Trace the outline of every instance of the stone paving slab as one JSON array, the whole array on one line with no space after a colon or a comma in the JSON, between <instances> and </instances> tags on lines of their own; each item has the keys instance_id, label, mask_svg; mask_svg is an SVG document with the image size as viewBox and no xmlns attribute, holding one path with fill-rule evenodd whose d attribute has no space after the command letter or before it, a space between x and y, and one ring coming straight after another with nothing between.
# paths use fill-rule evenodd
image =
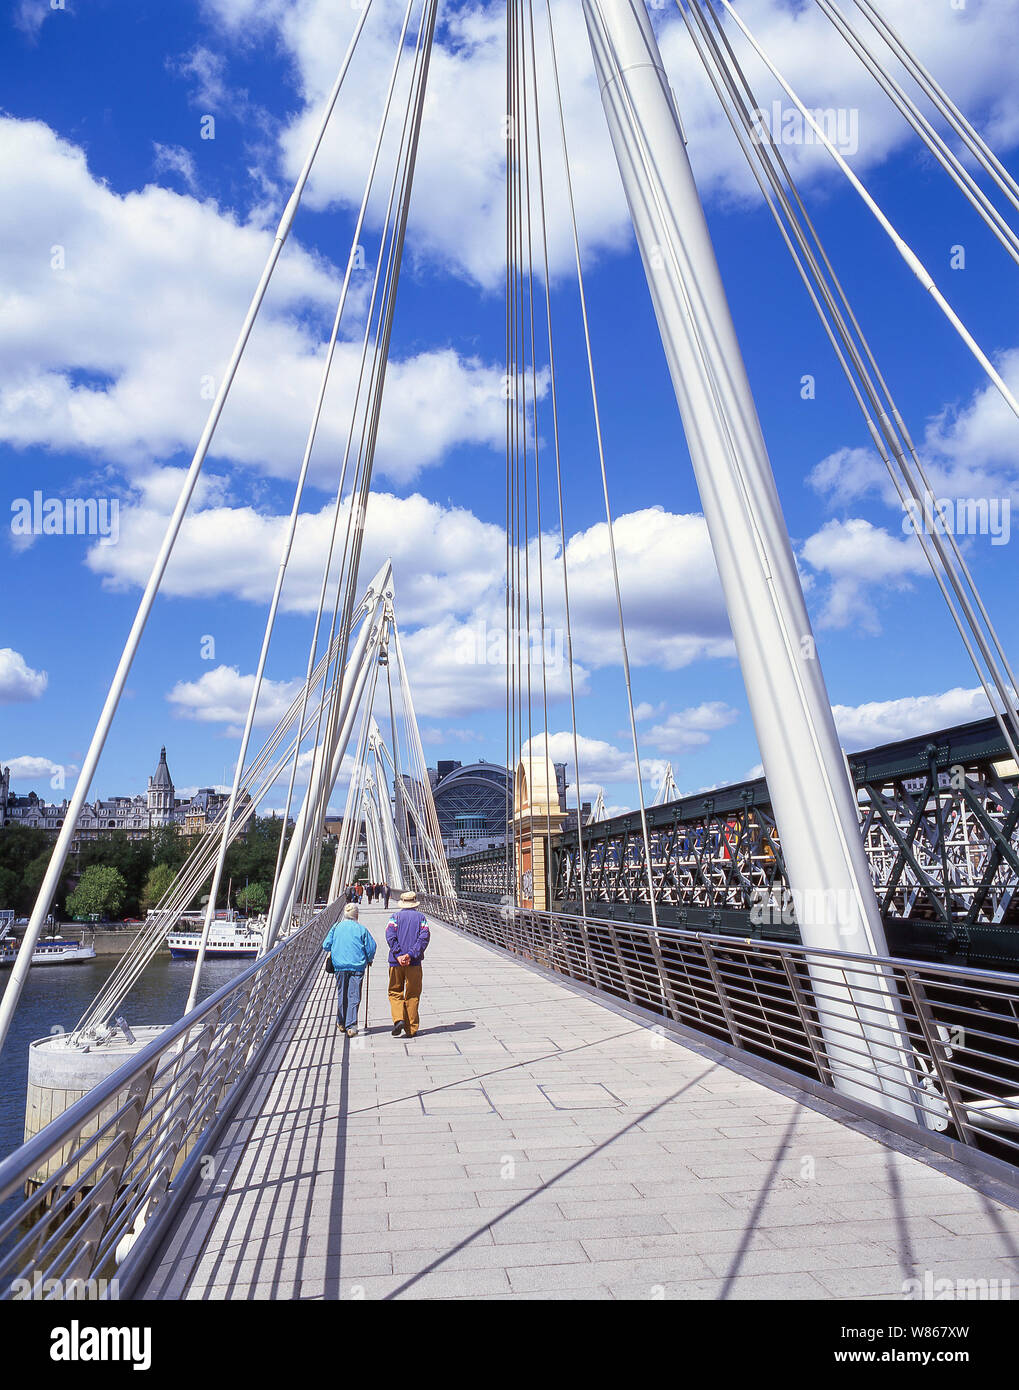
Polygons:
<instances>
[{"instance_id":1,"label":"stone paving slab","mask_svg":"<svg viewBox=\"0 0 1019 1390\"><path fill-rule=\"evenodd\" d=\"M351 1040L335 1031L333 980L321 973L306 986L216 1152L216 1172L195 1189L139 1295L146 1298L227 1299L904 1299L924 1280L983 1281L995 1297L1019 1297L1019 1212L1008 1189L783 1083L770 1081L706 1046L672 1038L437 922L426 961L419 1037L408 1041L390 1036L384 968L372 972L369 1032ZM386 913L366 908L361 919L382 943Z\"/></svg>"}]
</instances>

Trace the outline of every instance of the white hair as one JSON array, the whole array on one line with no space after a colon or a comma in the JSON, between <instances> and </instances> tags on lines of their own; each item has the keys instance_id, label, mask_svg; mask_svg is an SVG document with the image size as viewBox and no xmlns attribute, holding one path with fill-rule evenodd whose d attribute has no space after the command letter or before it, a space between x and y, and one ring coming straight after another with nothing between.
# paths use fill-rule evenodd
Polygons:
<instances>
[{"instance_id":1,"label":"white hair","mask_svg":"<svg viewBox=\"0 0 1019 1390\"><path fill-rule=\"evenodd\" d=\"M356 920L359 918L359 914L358 905L355 903L350 903L345 906L344 913L344 917Z\"/></svg>"}]
</instances>

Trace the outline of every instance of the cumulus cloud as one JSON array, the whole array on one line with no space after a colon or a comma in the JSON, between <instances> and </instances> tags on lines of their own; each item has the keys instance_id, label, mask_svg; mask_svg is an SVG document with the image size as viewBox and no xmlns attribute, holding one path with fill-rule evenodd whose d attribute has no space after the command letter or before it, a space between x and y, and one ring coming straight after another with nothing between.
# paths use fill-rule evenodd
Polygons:
<instances>
[{"instance_id":1,"label":"cumulus cloud","mask_svg":"<svg viewBox=\"0 0 1019 1390\"><path fill-rule=\"evenodd\" d=\"M488 2L445 14L434 45L408 239L415 252L493 289L503 276L505 7ZM859 173L875 167L910 140L909 130L821 12L811 6L790 7L781 0L752 0L741 12L808 106L839 107L859 114L859 147L852 162ZM920 25L914 0L888 0L883 12L935 73L951 73L953 97L982 124L999 148L1019 137L1019 108L1008 51L1019 13L1016 0L958 10L947 4L925 12ZM277 153L288 177L296 173L360 12L339 10L327 0L259 5L250 0L208 0L229 41L275 38L292 59L303 106L280 130ZM553 13L578 216L588 255L626 245L631 234L618 179L604 175L614 167L580 6L557 0ZM399 6L370 16L309 187L309 201L316 207L358 203L401 17ZM728 203L758 201L757 189L678 15L654 10L664 61L678 99L698 180L704 193ZM572 254L545 25L536 31L552 273L570 269ZM817 145L800 143L782 149L798 180L838 178L828 155ZM782 92L733 31L765 110Z\"/></svg>"},{"instance_id":2,"label":"cumulus cloud","mask_svg":"<svg viewBox=\"0 0 1019 1390\"><path fill-rule=\"evenodd\" d=\"M48 674L44 671L36 671L28 665L21 653L7 647L0 649L0 704L20 703L39 699L45 691L48 681Z\"/></svg>"},{"instance_id":3,"label":"cumulus cloud","mask_svg":"<svg viewBox=\"0 0 1019 1390\"><path fill-rule=\"evenodd\" d=\"M855 623L865 631L878 632L879 624L874 605L873 592L881 589L902 590L911 588L913 579L930 573L929 565L917 540L912 536L895 537L860 517L843 521L830 521L803 544L802 557L816 571L827 574L831 581L818 620L818 626L825 628L845 628Z\"/></svg>"},{"instance_id":4,"label":"cumulus cloud","mask_svg":"<svg viewBox=\"0 0 1019 1390\"><path fill-rule=\"evenodd\" d=\"M982 689L957 687L939 694L903 697L891 700L868 702L855 706L833 705L833 713L840 736L848 749L855 750L946 728L988 717L991 711Z\"/></svg>"},{"instance_id":5,"label":"cumulus cloud","mask_svg":"<svg viewBox=\"0 0 1019 1390\"><path fill-rule=\"evenodd\" d=\"M451 741L480 745L485 741L485 735L478 731L468 728L455 728L423 727L419 731L422 742L424 746L438 745L442 747L448 746Z\"/></svg>"},{"instance_id":6,"label":"cumulus cloud","mask_svg":"<svg viewBox=\"0 0 1019 1390\"><path fill-rule=\"evenodd\" d=\"M0 439L20 448L36 445L91 454L133 471L193 450L272 240L272 232L191 197L152 185L120 196L90 174L83 152L39 122L0 118L0 177L7 194L0 207L0 238L6 249L0 283L5 309L0 335ZM215 438L213 454L276 476L295 477L320 379L325 334L332 322L341 276L292 236L278 267ZM505 423L501 368L442 348L391 361L376 455L377 472L403 482L459 444L502 447ZM312 483L332 489L347 437L360 362L360 315L370 283L370 268L353 277L348 328L357 338L339 342L310 476ZM162 165L187 176L191 167L187 153L160 146Z\"/></svg>"},{"instance_id":7,"label":"cumulus cloud","mask_svg":"<svg viewBox=\"0 0 1019 1390\"><path fill-rule=\"evenodd\" d=\"M194 158L191 153L182 147L155 142L153 147L154 151L154 167L158 174L169 174L180 179L190 192L195 192L197 187L197 172Z\"/></svg>"},{"instance_id":8,"label":"cumulus cloud","mask_svg":"<svg viewBox=\"0 0 1019 1390\"><path fill-rule=\"evenodd\" d=\"M377 491L369 499L361 573L362 582L392 557L398 609L418 712L427 718L458 717L503 703L505 687L505 532L466 509L433 503L417 493L405 498ZM703 517L655 507L617 517L614 527L631 664L675 669L703 658L731 659L735 652ZM271 594L287 518L230 504L224 480L210 474L205 492L185 521L162 588L168 594L198 598L232 596L263 604ZM576 693L586 692L590 670L620 663L606 524L601 523L567 539ZM119 544L91 548L86 563L116 589L143 585L180 481L175 470L161 470L140 479L134 499L121 507ZM532 691L540 700L542 660L551 701L568 697L569 675L559 546L554 536L531 542L529 558L533 584L540 556L545 576L545 634L532 616L532 633L522 635L523 652L532 652ZM331 505L301 517L283 595L284 610L307 613L315 610L332 521Z\"/></svg>"},{"instance_id":9,"label":"cumulus cloud","mask_svg":"<svg viewBox=\"0 0 1019 1390\"><path fill-rule=\"evenodd\" d=\"M629 657L634 664L656 664L672 671L703 658L731 658L736 655L704 516L672 513L659 506L617 516L613 525ZM567 544L574 651L592 667L619 663L618 625L609 556L607 523L600 523L571 537Z\"/></svg>"},{"instance_id":10,"label":"cumulus cloud","mask_svg":"<svg viewBox=\"0 0 1019 1390\"><path fill-rule=\"evenodd\" d=\"M936 497L950 498L1006 498L1019 501L1019 428L1013 413L995 386L989 382L976 389L965 401L946 403L926 424L919 452ZM848 506L872 496L901 514L901 503L883 462L872 449L844 447L822 459L809 473L807 483L833 507ZM1019 393L1019 347L1000 354L995 365L1013 393Z\"/></svg>"},{"instance_id":11,"label":"cumulus cloud","mask_svg":"<svg viewBox=\"0 0 1019 1390\"><path fill-rule=\"evenodd\" d=\"M76 772L77 768L55 762L45 756L23 755L10 758L0 757L0 767L9 768L12 782L23 781L35 782L44 780L48 781L58 773L62 779Z\"/></svg>"},{"instance_id":12,"label":"cumulus cloud","mask_svg":"<svg viewBox=\"0 0 1019 1390\"><path fill-rule=\"evenodd\" d=\"M378 491L369 498L361 572L364 583L389 557L393 560L399 622L412 626L457 614L466 617L488 602L495 606L504 571L505 543L503 528L483 522L467 509L439 505L416 493L404 498ZM228 503L229 488L223 478L211 474L183 525L161 591L170 595L204 598L227 595L258 603L269 601L289 517ZM119 544L91 548L87 564L112 587L121 589L143 585L180 487L182 471L166 469L141 477L131 500L121 507ZM282 601L285 610L304 613L315 612L333 523L334 502L300 516ZM347 510L344 506L340 528L346 527ZM207 563L209 554L216 555L215 567Z\"/></svg>"},{"instance_id":13,"label":"cumulus cloud","mask_svg":"<svg viewBox=\"0 0 1019 1390\"><path fill-rule=\"evenodd\" d=\"M245 721L254 683L254 674L241 675L237 667L220 665L205 673L198 680L177 682L166 697L177 716L205 723L224 723L228 725L227 734L239 733ZM303 681L275 681L263 677L255 719L256 726L274 726L287 711L302 689Z\"/></svg>"},{"instance_id":14,"label":"cumulus cloud","mask_svg":"<svg viewBox=\"0 0 1019 1390\"><path fill-rule=\"evenodd\" d=\"M668 752L677 752L704 745L709 742L711 734L732 724L738 717L738 711L721 701L703 702L698 706L671 713L662 723L654 725L642 737L651 747Z\"/></svg>"},{"instance_id":15,"label":"cumulus cloud","mask_svg":"<svg viewBox=\"0 0 1019 1390\"><path fill-rule=\"evenodd\" d=\"M593 790L595 795L606 786L635 785L635 770L632 748L622 749L605 740L590 737L577 732L581 784L584 798ZM575 781L574 736L570 729L547 733L548 756L554 761L566 763L568 781ZM654 786L660 785L668 759L642 758L640 764L642 780ZM532 748L536 754L542 752L545 742L541 735L523 742L521 756L526 759L527 752Z\"/></svg>"}]
</instances>

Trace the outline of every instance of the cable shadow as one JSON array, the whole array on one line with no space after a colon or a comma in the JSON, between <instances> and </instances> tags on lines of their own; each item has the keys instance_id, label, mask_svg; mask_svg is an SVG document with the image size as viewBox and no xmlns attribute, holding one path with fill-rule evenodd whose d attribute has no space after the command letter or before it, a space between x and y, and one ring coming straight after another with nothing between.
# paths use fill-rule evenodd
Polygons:
<instances>
[{"instance_id":1,"label":"cable shadow","mask_svg":"<svg viewBox=\"0 0 1019 1390\"><path fill-rule=\"evenodd\" d=\"M245 1139L242 1163L248 1175L239 1184L232 1178L228 1195L232 1197L272 1189L268 1204L258 1200L245 1212L240 1206L220 1224L221 1236L210 1269L189 1279L189 1288L197 1283L202 1289L201 1298L208 1300L214 1287L245 1296L250 1285L280 1279L282 1259L292 1258L277 1228L306 1230L308 1205L314 1186L302 1197L300 1182L314 1178L322 1168L322 1126L309 1135L310 1124L296 1129L282 1125L272 1134L250 1135ZM318 976L311 981L303 1002L301 1018L288 1051L288 1066L274 1074L286 1094L277 1089L274 1096L296 1111L326 1111L326 1090L333 1062L329 1038L331 1019L313 1006L312 996L320 982ZM299 1166L293 1174L255 1178L254 1173L277 1174L286 1172L296 1154ZM243 1251L243 1263L256 1272L241 1275L241 1261L234 1256L237 1246ZM281 1245L275 1253L268 1252L272 1243Z\"/></svg>"},{"instance_id":2,"label":"cable shadow","mask_svg":"<svg viewBox=\"0 0 1019 1390\"><path fill-rule=\"evenodd\" d=\"M747 1225L744 1229L740 1243L721 1282L721 1287L716 1301L726 1301L731 1291L731 1286L738 1276L738 1272L749 1249L749 1244L767 1200L773 1181L779 1174L779 1168L796 1127L801 1107L797 1106L790 1118L768 1169L765 1181L750 1212Z\"/></svg>"},{"instance_id":3,"label":"cable shadow","mask_svg":"<svg viewBox=\"0 0 1019 1390\"><path fill-rule=\"evenodd\" d=\"M718 1068L714 1064L674 1093L658 1102L548 1180L485 1223L385 1296L383 1301L396 1299L415 1285L418 1281L436 1270L450 1258L464 1249L481 1235L527 1205L531 1201L580 1168L591 1159L602 1152L635 1127L641 1124L699 1084Z\"/></svg>"}]
</instances>

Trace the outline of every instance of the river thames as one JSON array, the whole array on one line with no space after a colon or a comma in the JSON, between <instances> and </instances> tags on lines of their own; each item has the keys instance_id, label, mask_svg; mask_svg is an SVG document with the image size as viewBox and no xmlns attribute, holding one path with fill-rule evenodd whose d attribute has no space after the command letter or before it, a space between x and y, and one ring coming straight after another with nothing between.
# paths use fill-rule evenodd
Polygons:
<instances>
[{"instance_id":1,"label":"river thames","mask_svg":"<svg viewBox=\"0 0 1019 1390\"><path fill-rule=\"evenodd\" d=\"M29 1044L34 1040L54 1033L70 1031L79 1021L120 958L104 955L93 962L51 966L34 966L29 973L0 1063L0 1156L5 1156L23 1142L26 1099ZM170 1023L179 1018L186 1001L194 963L159 955L150 964L119 1010L129 1026ZM250 964L250 960L208 960L203 969L199 998L206 998ZM0 991L6 984L10 971L0 971Z\"/></svg>"}]
</instances>

